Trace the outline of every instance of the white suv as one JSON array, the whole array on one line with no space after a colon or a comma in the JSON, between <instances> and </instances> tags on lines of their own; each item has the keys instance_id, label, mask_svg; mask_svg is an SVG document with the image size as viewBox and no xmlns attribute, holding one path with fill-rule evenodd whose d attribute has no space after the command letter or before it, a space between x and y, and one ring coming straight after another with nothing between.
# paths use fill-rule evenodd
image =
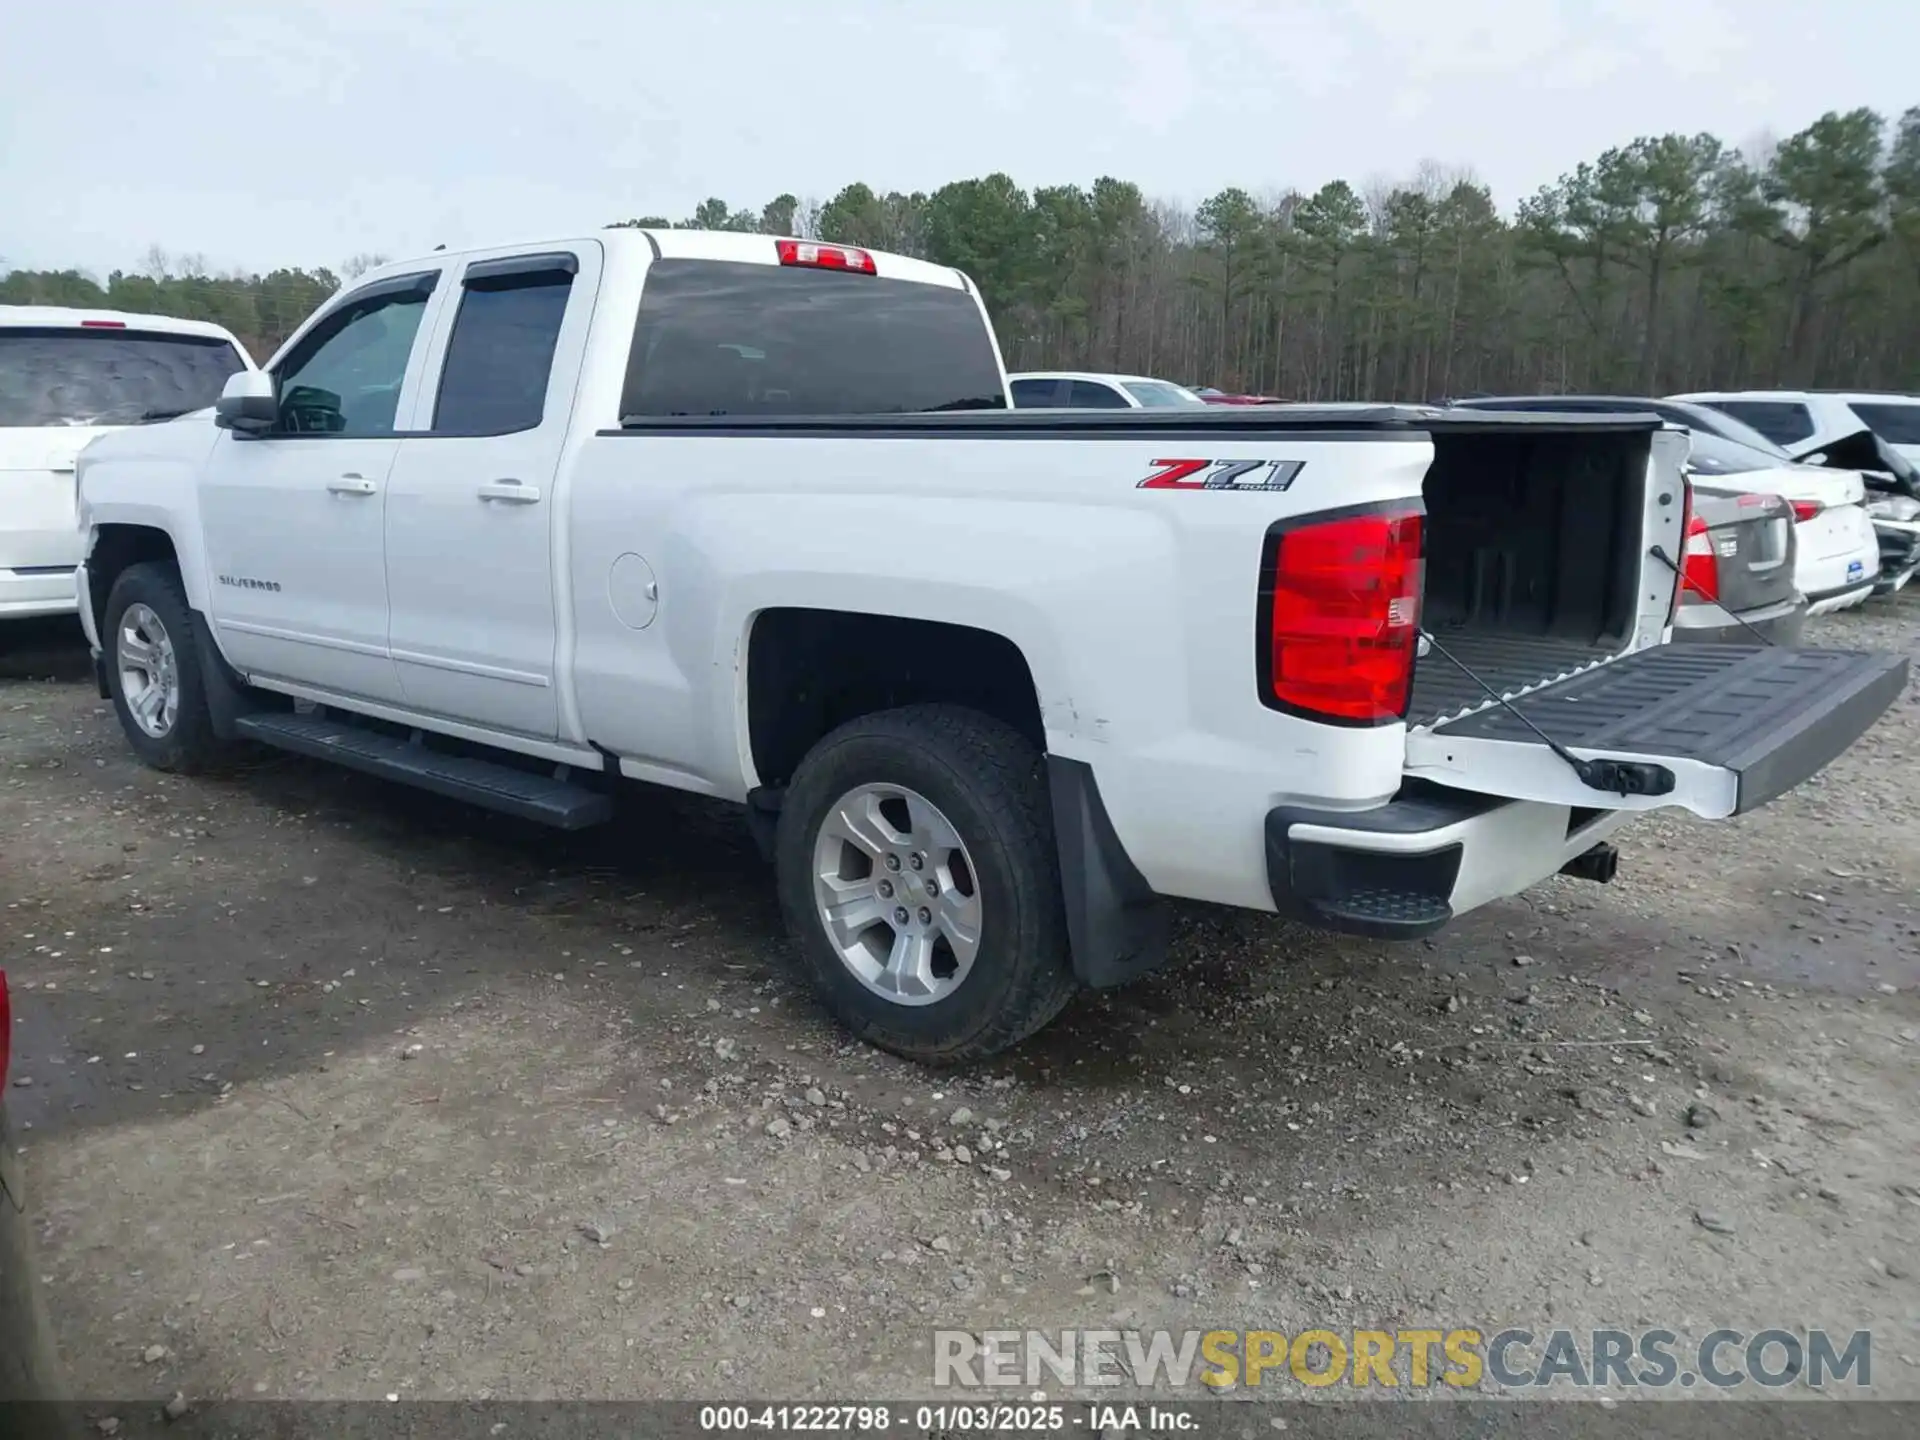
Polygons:
<instances>
[{"instance_id":1,"label":"white suv","mask_svg":"<svg viewBox=\"0 0 1920 1440\"><path fill-rule=\"evenodd\" d=\"M1909 460L1920 466L1920 396L1892 393L1790 391L1705 391L1671 398L1704 403L1755 428L1791 453L1804 454L1820 445L1866 429Z\"/></svg>"},{"instance_id":2,"label":"white suv","mask_svg":"<svg viewBox=\"0 0 1920 1440\"><path fill-rule=\"evenodd\" d=\"M0 620L76 612L75 570L85 549L75 507L75 461L86 444L111 429L173 418L214 405L229 374L257 368L232 333L214 324L159 316L51 307L0 306Z\"/></svg>"}]
</instances>

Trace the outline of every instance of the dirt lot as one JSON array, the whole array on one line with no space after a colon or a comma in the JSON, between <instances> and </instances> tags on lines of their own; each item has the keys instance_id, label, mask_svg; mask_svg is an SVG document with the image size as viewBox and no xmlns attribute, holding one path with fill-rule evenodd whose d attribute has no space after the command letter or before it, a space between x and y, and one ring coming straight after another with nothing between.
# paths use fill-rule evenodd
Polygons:
<instances>
[{"instance_id":1,"label":"dirt lot","mask_svg":"<svg viewBox=\"0 0 1920 1440\"><path fill-rule=\"evenodd\" d=\"M1820 780L1741 822L1643 821L1623 836L1621 878L1608 888L1563 879L1405 949L1311 934L1254 914L1185 910L1175 966L1149 984L1077 1003L1037 1042L977 1072L939 1077L844 1041L787 968L768 876L728 812L643 794L612 830L562 838L302 761L262 756L231 777L179 781L137 767L89 683L74 631L17 635L0 669L0 958L16 986L15 1107L29 1138L51 1305L80 1391L132 1397L901 1397L930 1395L934 1327L1588 1326L1872 1329L1875 1395L1920 1398L1920 773L1915 692ZM1920 595L1817 622L1809 642L1920 650Z\"/></svg>"}]
</instances>

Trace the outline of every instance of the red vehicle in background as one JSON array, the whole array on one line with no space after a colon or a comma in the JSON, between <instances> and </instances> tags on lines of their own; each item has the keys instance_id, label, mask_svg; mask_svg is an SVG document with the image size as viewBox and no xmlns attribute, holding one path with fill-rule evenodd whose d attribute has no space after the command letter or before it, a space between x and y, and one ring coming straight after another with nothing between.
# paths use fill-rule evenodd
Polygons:
<instances>
[{"instance_id":1,"label":"red vehicle in background","mask_svg":"<svg viewBox=\"0 0 1920 1440\"><path fill-rule=\"evenodd\" d=\"M1211 387L1195 387L1194 393L1198 395L1209 405L1261 405L1287 403L1278 397L1250 394L1230 394Z\"/></svg>"}]
</instances>

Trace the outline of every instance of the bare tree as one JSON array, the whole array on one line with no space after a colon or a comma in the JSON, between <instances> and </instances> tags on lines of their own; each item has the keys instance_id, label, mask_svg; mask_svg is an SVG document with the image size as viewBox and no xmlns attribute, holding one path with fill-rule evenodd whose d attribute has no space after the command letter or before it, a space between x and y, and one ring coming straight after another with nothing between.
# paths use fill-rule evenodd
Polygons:
<instances>
[{"instance_id":1,"label":"bare tree","mask_svg":"<svg viewBox=\"0 0 1920 1440\"><path fill-rule=\"evenodd\" d=\"M350 282L357 279L362 275L389 263L390 257L382 253L361 251L342 263L340 273L342 279Z\"/></svg>"}]
</instances>

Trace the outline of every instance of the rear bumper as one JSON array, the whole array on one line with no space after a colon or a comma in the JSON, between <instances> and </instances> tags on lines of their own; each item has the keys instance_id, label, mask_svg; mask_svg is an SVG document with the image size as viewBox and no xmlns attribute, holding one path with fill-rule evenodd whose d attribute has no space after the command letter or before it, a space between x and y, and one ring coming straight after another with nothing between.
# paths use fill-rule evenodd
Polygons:
<instances>
[{"instance_id":1,"label":"rear bumper","mask_svg":"<svg viewBox=\"0 0 1920 1440\"><path fill-rule=\"evenodd\" d=\"M1631 813L1490 797L1412 779L1389 803L1362 811L1329 811L1297 806L1277 806L1266 812L1264 831L1265 887L1278 913L1319 928L1380 938L1416 938L1487 902L1522 892L1555 874L1618 830ZM1086 985L1103 989L1138 978L1165 962L1171 940L1168 908L1135 867L1111 824L1089 765L1049 755L1048 769L1074 973Z\"/></svg>"},{"instance_id":2,"label":"rear bumper","mask_svg":"<svg viewBox=\"0 0 1920 1440\"><path fill-rule=\"evenodd\" d=\"M1863 505L1857 504L1838 505L1795 527L1799 548L1794 572L1797 589L1810 600L1809 614L1817 615L1848 608L1869 598L1882 572L1881 541Z\"/></svg>"},{"instance_id":3,"label":"rear bumper","mask_svg":"<svg viewBox=\"0 0 1920 1440\"><path fill-rule=\"evenodd\" d=\"M1875 527L1880 549L1881 569L1873 594L1880 595L1894 593L1905 587L1920 566L1920 525L1890 520L1875 520Z\"/></svg>"},{"instance_id":4,"label":"rear bumper","mask_svg":"<svg viewBox=\"0 0 1920 1440\"><path fill-rule=\"evenodd\" d=\"M1879 578L1874 591L1876 595L1891 593L1904 587L1920 565L1920 524L1886 518L1875 518L1873 522L1879 546L1881 567Z\"/></svg>"},{"instance_id":5,"label":"rear bumper","mask_svg":"<svg viewBox=\"0 0 1920 1440\"><path fill-rule=\"evenodd\" d=\"M1874 595L1876 582L1871 579L1863 583L1858 582L1826 591L1811 593L1806 596L1808 602L1807 615L1814 616L1826 614L1858 605Z\"/></svg>"},{"instance_id":6,"label":"rear bumper","mask_svg":"<svg viewBox=\"0 0 1920 1440\"><path fill-rule=\"evenodd\" d=\"M1795 596L1792 600L1776 605L1738 613L1738 618L1718 605L1705 603L1683 605L1674 617L1673 639L1677 642L1752 643L1756 633L1771 643L1790 646L1799 644L1810 605L1805 597Z\"/></svg>"},{"instance_id":7,"label":"rear bumper","mask_svg":"<svg viewBox=\"0 0 1920 1440\"><path fill-rule=\"evenodd\" d=\"M1278 912L1317 927L1378 938L1407 939L1434 933L1455 917L1492 900L1519 893L1552 876L1619 828L1631 811L1576 811L1561 805L1505 800L1412 780L1390 803L1364 812L1332 812L1284 805L1268 811L1265 827L1268 882Z\"/></svg>"},{"instance_id":8,"label":"rear bumper","mask_svg":"<svg viewBox=\"0 0 1920 1440\"><path fill-rule=\"evenodd\" d=\"M78 609L75 570L63 568L37 568L28 570L0 569L0 619L52 616L74 613Z\"/></svg>"}]
</instances>

